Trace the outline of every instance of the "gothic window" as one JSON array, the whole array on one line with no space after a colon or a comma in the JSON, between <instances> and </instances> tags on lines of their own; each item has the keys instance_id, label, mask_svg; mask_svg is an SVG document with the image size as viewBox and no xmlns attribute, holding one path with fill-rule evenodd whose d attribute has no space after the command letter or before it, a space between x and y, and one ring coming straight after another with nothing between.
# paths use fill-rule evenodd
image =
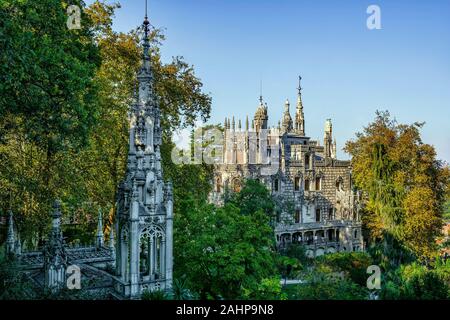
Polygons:
<instances>
[{"instance_id":1,"label":"gothic window","mask_svg":"<svg viewBox=\"0 0 450 320\"><path fill-rule=\"evenodd\" d=\"M305 191L309 191L310 189L310 181L309 179L305 179L304 182L304 189Z\"/></svg>"},{"instance_id":2,"label":"gothic window","mask_svg":"<svg viewBox=\"0 0 450 320\"><path fill-rule=\"evenodd\" d=\"M300 177L295 177L294 180L294 189L295 191L299 191L300 189Z\"/></svg>"},{"instance_id":3,"label":"gothic window","mask_svg":"<svg viewBox=\"0 0 450 320\"><path fill-rule=\"evenodd\" d=\"M305 155L305 162L304 166L305 164L305 169L309 169L310 159L310 155Z\"/></svg>"},{"instance_id":4,"label":"gothic window","mask_svg":"<svg viewBox=\"0 0 450 320\"><path fill-rule=\"evenodd\" d=\"M327 231L328 235L328 241L332 241L333 239L333 231L334 230L330 229Z\"/></svg>"},{"instance_id":5,"label":"gothic window","mask_svg":"<svg viewBox=\"0 0 450 320\"><path fill-rule=\"evenodd\" d=\"M328 213L328 218L329 220L333 220L333 208L329 208Z\"/></svg>"},{"instance_id":6,"label":"gothic window","mask_svg":"<svg viewBox=\"0 0 450 320\"><path fill-rule=\"evenodd\" d=\"M320 209L316 209L316 222L320 222Z\"/></svg>"},{"instance_id":7,"label":"gothic window","mask_svg":"<svg viewBox=\"0 0 450 320\"><path fill-rule=\"evenodd\" d=\"M315 190L321 190L321 177L316 177L315 182Z\"/></svg>"},{"instance_id":8,"label":"gothic window","mask_svg":"<svg viewBox=\"0 0 450 320\"><path fill-rule=\"evenodd\" d=\"M295 217L294 217L295 219L295 223L300 223L300 210L298 209L296 209L295 213Z\"/></svg>"},{"instance_id":9,"label":"gothic window","mask_svg":"<svg viewBox=\"0 0 450 320\"><path fill-rule=\"evenodd\" d=\"M344 189L344 183L342 178L340 177L336 182L336 190L341 191L345 190Z\"/></svg>"},{"instance_id":10,"label":"gothic window","mask_svg":"<svg viewBox=\"0 0 450 320\"><path fill-rule=\"evenodd\" d=\"M354 238L357 239L358 237L358 232L356 229L354 232Z\"/></svg>"},{"instance_id":11,"label":"gothic window","mask_svg":"<svg viewBox=\"0 0 450 320\"><path fill-rule=\"evenodd\" d=\"M232 182L232 190L237 193L241 191L241 186L240 182L238 178L235 178Z\"/></svg>"},{"instance_id":12,"label":"gothic window","mask_svg":"<svg viewBox=\"0 0 450 320\"><path fill-rule=\"evenodd\" d=\"M222 181L221 177L218 177L216 180L216 192L219 193L221 192L222 185Z\"/></svg>"},{"instance_id":13,"label":"gothic window","mask_svg":"<svg viewBox=\"0 0 450 320\"><path fill-rule=\"evenodd\" d=\"M273 184L273 188L275 192L278 192L279 190L279 179L275 179Z\"/></svg>"}]
</instances>

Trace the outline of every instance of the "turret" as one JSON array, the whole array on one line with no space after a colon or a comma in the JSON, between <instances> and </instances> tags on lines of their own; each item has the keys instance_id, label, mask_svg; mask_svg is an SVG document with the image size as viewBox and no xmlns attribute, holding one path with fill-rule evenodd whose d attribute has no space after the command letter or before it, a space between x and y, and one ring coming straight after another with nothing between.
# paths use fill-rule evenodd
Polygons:
<instances>
[{"instance_id":1,"label":"turret","mask_svg":"<svg viewBox=\"0 0 450 320\"><path fill-rule=\"evenodd\" d=\"M334 159L338 158L337 157L337 149L336 138L334 138L334 140L332 148L331 157Z\"/></svg>"},{"instance_id":2,"label":"turret","mask_svg":"<svg viewBox=\"0 0 450 320\"><path fill-rule=\"evenodd\" d=\"M263 98L261 95L259 99L260 103L255 114L254 119L254 127L256 132L258 132L262 130L263 129L267 129L268 122L267 107L268 106L263 103Z\"/></svg>"},{"instance_id":3,"label":"turret","mask_svg":"<svg viewBox=\"0 0 450 320\"><path fill-rule=\"evenodd\" d=\"M102 212L100 208L98 211L98 214L97 228L96 241L96 246L99 248L103 247L104 243L103 226L103 221Z\"/></svg>"},{"instance_id":4,"label":"turret","mask_svg":"<svg viewBox=\"0 0 450 320\"><path fill-rule=\"evenodd\" d=\"M301 90L302 90L301 85L301 81L302 77L300 76L299 75L299 80L298 93L296 109L295 122L294 128L296 133L303 136L305 135L305 123L303 107L302 101Z\"/></svg>"},{"instance_id":5,"label":"turret","mask_svg":"<svg viewBox=\"0 0 450 320\"><path fill-rule=\"evenodd\" d=\"M293 127L292 123L292 119L290 113L290 104L288 98L285 103L281 126L282 133L291 132Z\"/></svg>"},{"instance_id":6,"label":"turret","mask_svg":"<svg viewBox=\"0 0 450 320\"><path fill-rule=\"evenodd\" d=\"M324 139L325 157L327 158L331 158L333 151L332 153L333 145L332 147L333 142L332 135L332 126L331 119L327 119L325 123L324 134Z\"/></svg>"},{"instance_id":7,"label":"turret","mask_svg":"<svg viewBox=\"0 0 450 320\"><path fill-rule=\"evenodd\" d=\"M11 209L10 209L8 213L8 223L7 236L5 249L7 255L13 255L17 253L16 248L17 250L17 245L15 232L14 227L14 222L13 213Z\"/></svg>"}]
</instances>

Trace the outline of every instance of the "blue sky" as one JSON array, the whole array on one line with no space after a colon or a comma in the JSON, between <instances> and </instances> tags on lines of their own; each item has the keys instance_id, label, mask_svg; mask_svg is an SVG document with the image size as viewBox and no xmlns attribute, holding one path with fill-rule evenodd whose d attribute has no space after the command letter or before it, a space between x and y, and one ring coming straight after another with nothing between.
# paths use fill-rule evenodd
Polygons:
<instances>
[{"instance_id":1,"label":"blue sky","mask_svg":"<svg viewBox=\"0 0 450 320\"><path fill-rule=\"evenodd\" d=\"M450 15L450 0L423 1L403 0L388 1L334 0L149 0L149 17L153 26L163 28L167 38L162 47L163 60L169 61L172 56L181 55L195 67L196 73L203 81L205 91L211 94L213 102L210 122L216 123L231 115L244 119L247 114L252 117L257 107L261 80L263 84L263 96L269 107L269 124L276 125L281 116L286 98L291 101L291 116L295 111L297 79L299 74L303 77L302 83L306 122L306 133L314 139L323 139L324 120L331 118L339 149L375 117L375 110L388 110L401 123L426 122L422 135L424 142L435 145L439 158L450 162ZM144 13L144 0L122 0L114 22L114 30L126 32L141 23ZM381 8L381 30L370 30L366 27L367 7L373 3ZM340 158L349 157L340 151Z\"/></svg>"}]
</instances>

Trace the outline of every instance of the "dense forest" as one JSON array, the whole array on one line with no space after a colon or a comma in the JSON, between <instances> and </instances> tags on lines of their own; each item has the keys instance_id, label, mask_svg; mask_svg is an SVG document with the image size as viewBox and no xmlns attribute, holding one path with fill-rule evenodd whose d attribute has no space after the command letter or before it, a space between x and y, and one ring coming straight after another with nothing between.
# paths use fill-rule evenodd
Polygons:
<instances>
[{"instance_id":1,"label":"dense forest","mask_svg":"<svg viewBox=\"0 0 450 320\"><path fill-rule=\"evenodd\" d=\"M449 192L450 172L448 164L438 160L433 146L422 142L420 134L423 123L400 124L387 112L377 112L374 120L346 144L345 151L351 155L355 187L364 193L363 220L368 245L366 252L328 254L315 259L308 258L302 246L293 244L281 252L276 250L273 222L278 206L265 186L254 180L247 180L240 193L229 193L222 208L208 203L213 167L206 164L175 164L171 161L172 135L176 130L192 127L197 119L207 121L211 112L212 100L191 65L181 57L174 57L170 63L162 63L159 49L165 40L163 30L153 27L151 32L152 68L155 77L156 91L162 111L164 132L162 150L164 177L174 182L174 286L171 293L149 292L142 299L372 299L450 299L450 259L444 259L442 252L449 249L449 238L442 235L443 224L450 220ZM121 5L96 2L89 6L80 1L40 0L0 0L0 213L5 217L9 209L13 210L24 250L40 249L49 231L51 205L56 198L61 199L65 234L68 243L88 244L94 237L98 209L102 209L106 236L114 220L117 186L124 175L128 145L128 110L135 93L135 77L141 58L139 27L127 33L115 32L112 27L114 14ZM33 291L17 271L16 261L5 258L2 248L0 255L0 299L65 299L100 298L65 292L58 296ZM65 8L69 3L82 6L81 29L67 30ZM367 267L377 264L381 269L381 289L367 289ZM299 279L299 284L284 284L283 279ZM6 232L3 227L0 240L3 244Z\"/></svg>"}]
</instances>

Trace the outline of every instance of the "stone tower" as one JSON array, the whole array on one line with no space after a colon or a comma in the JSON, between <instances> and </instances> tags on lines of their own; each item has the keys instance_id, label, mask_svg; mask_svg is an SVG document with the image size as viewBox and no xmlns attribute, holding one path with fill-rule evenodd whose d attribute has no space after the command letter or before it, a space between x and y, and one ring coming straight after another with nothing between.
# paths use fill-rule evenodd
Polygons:
<instances>
[{"instance_id":1,"label":"stone tower","mask_svg":"<svg viewBox=\"0 0 450 320\"><path fill-rule=\"evenodd\" d=\"M260 102L254 117L254 122L252 126L255 130L257 132L261 131L261 129L267 129L268 127L268 120L267 107L263 102L263 98L261 95L259 100Z\"/></svg>"},{"instance_id":2,"label":"stone tower","mask_svg":"<svg viewBox=\"0 0 450 320\"><path fill-rule=\"evenodd\" d=\"M331 119L327 119L325 123L324 134L324 139L325 157L327 158L331 158L335 152L333 152L334 147L333 143L332 128L332 124Z\"/></svg>"},{"instance_id":3,"label":"stone tower","mask_svg":"<svg viewBox=\"0 0 450 320\"><path fill-rule=\"evenodd\" d=\"M173 248L173 210L172 183L164 183L162 170L160 148L162 141L162 133L160 111L154 91L154 80L150 62L149 22L146 14L143 24L144 33L143 46L142 65L137 75L138 87L138 93L129 115L130 128L129 133L129 149L125 180L119 185L116 224L117 243L116 248L116 272L120 279L115 286L117 292L125 298L139 298L143 290L166 290L170 288L172 283Z\"/></svg>"},{"instance_id":4,"label":"stone tower","mask_svg":"<svg viewBox=\"0 0 450 320\"><path fill-rule=\"evenodd\" d=\"M293 128L293 124L292 119L290 113L290 105L289 100L286 100L282 119L281 128L282 132L285 133L291 132Z\"/></svg>"}]
</instances>

